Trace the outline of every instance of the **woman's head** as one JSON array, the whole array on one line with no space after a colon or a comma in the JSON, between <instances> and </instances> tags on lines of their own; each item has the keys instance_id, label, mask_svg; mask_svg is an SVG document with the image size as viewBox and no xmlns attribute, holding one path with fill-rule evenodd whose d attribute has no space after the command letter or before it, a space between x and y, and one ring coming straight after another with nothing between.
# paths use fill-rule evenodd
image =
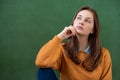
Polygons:
<instances>
[{"instance_id":1,"label":"woman's head","mask_svg":"<svg viewBox=\"0 0 120 80\"><path fill-rule=\"evenodd\" d=\"M72 26L76 27L75 28L77 33L81 35L89 35L87 36L91 35L91 34L99 37L99 29L100 31L99 26L99 22L97 14L95 10L87 6L86 6L84 7L83 7L79 10L77 12L74 17L72 22Z\"/></svg>"},{"instance_id":2,"label":"woman's head","mask_svg":"<svg viewBox=\"0 0 120 80\"><path fill-rule=\"evenodd\" d=\"M99 23L97 14L95 10L87 6L86 6L84 7L83 7L79 10L78 11L75 15L72 22L72 26L75 27L76 31L77 34L80 35L84 36L88 36L88 41L90 45L90 53L87 57L82 63L83 66L86 70L91 71L95 69L99 63L101 54L101 48L99 38L99 34L100 30L99 27ZM64 46L67 52L67 53L71 60L77 64L80 64L81 61L78 59L77 55L79 51L79 42L76 36L73 36L69 38L66 45Z\"/></svg>"}]
</instances>

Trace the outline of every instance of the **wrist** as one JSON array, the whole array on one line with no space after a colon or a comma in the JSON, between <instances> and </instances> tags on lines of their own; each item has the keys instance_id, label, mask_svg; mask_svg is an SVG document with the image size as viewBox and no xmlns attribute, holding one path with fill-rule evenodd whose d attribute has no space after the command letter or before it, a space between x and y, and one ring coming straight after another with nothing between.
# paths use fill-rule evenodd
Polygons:
<instances>
[{"instance_id":1,"label":"wrist","mask_svg":"<svg viewBox=\"0 0 120 80\"><path fill-rule=\"evenodd\" d=\"M62 40L65 39L63 38L65 37L60 34L56 35Z\"/></svg>"}]
</instances>

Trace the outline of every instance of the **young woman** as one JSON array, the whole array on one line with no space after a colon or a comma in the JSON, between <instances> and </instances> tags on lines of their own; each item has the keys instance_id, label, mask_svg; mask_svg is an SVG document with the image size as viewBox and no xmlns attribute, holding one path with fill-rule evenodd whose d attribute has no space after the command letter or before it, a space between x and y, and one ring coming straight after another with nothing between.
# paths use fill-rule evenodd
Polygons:
<instances>
[{"instance_id":1,"label":"young woman","mask_svg":"<svg viewBox=\"0 0 120 80\"><path fill-rule=\"evenodd\" d=\"M49 68L57 69L60 73L60 80L112 80L112 68L111 70L112 64L111 59L109 51L105 48L101 47L100 42L100 35L99 37L100 31L99 27L100 29L98 18L96 11L89 7L85 6L86 7L82 7L74 16L72 24L69 26L64 28L59 34L54 36L54 38L44 45L40 50L37 55L36 60L36 66L38 66L40 68L46 68L51 67Z\"/></svg>"}]
</instances>

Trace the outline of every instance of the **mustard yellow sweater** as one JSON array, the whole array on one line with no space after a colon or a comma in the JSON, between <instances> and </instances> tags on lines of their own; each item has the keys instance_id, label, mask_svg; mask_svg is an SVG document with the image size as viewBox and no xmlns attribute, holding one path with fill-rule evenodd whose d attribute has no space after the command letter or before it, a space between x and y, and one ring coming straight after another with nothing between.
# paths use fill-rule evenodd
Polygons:
<instances>
[{"instance_id":1,"label":"mustard yellow sweater","mask_svg":"<svg viewBox=\"0 0 120 80\"><path fill-rule=\"evenodd\" d=\"M36 57L36 62L35 60L36 66L37 66L41 68L45 68L50 67L54 69L57 69L60 73L60 80L112 80L112 69L111 71L112 64L109 51L107 49L103 48L102 51L102 60L101 62L95 70L91 72L85 70L81 65L82 64L78 65L77 65L67 56L65 51L63 47L62 46L61 39L59 37L55 36L55 37L43 46L38 53ZM78 56L81 61L84 60L87 55L84 51L80 51L78 54Z\"/></svg>"}]
</instances>

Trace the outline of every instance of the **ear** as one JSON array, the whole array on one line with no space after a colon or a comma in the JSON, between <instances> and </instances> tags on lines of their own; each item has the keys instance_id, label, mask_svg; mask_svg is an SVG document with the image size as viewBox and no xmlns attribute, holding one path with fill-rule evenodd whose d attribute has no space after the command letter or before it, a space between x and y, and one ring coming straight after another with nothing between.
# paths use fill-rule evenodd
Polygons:
<instances>
[{"instance_id":1,"label":"ear","mask_svg":"<svg viewBox=\"0 0 120 80\"><path fill-rule=\"evenodd\" d=\"M93 32L90 32L90 34L93 34Z\"/></svg>"},{"instance_id":2,"label":"ear","mask_svg":"<svg viewBox=\"0 0 120 80\"><path fill-rule=\"evenodd\" d=\"M93 30L89 33L92 34L94 33L94 30Z\"/></svg>"}]
</instances>

